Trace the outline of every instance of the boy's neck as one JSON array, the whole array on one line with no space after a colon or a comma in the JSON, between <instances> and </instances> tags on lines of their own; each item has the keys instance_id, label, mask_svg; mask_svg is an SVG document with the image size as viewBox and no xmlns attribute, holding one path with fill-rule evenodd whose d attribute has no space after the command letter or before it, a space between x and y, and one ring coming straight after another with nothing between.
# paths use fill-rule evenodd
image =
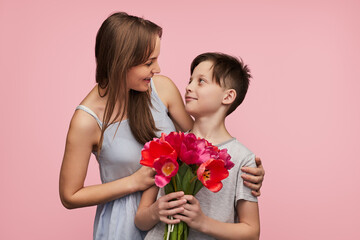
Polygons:
<instances>
[{"instance_id":1,"label":"boy's neck","mask_svg":"<svg viewBox=\"0 0 360 240\"><path fill-rule=\"evenodd\" d=\"M229 139L233 138L227 130L225 124L225 118L220 121L214 121L213 117L208 118L204 117L200 118L195 118L195 121L193 127L191 131L193 133L198 137L206 139L208 141L214 145L216 145L224 142L229 140Z\"/></svg>"}]
</instances>

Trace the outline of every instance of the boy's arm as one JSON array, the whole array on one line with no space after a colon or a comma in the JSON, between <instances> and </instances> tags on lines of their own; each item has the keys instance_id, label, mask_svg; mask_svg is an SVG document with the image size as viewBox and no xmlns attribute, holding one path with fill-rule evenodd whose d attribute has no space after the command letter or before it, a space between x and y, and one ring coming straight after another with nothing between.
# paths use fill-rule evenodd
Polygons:
<instances>
[{"instance_id":1,"label":"boy's arm","mask_svg":"<svg viewBox=\"0 0 360 240\"><path fill-rule=\"evenodd\" d=\"M154 226L160 221L162 221L168 224L176 224L181 221L177 219L170 220L167 216L171 216L175 214L180 213L183 211L182 205L187 201L179 198L184 196L184 192L176 192L163 196L157 200L156 200L159 188L155 185L145 191L144 191L136 214L135 219L135 225L140 229L144 231L150 230ZM169 201L174 199L178 199L176 201Z\"/></svg>"},{"instance_id":2,"label":"boy's arm","mask_svg":"<svg viewBox=\"0 0 360 240\"><path fill-rule=\"evenodd\" d=\"M260 225L258 208L258 204L255 202L253 202L242 200L237 201L236 209L239 217L239 223L224 223L211 218L205 215L202 211L198 200L194 196L186 195L183 197L187 199L188 203L184 205L184 211L181 216L180 214L173 216L176 218L187 223L189 227L208 235L212 236L217 239L252 239L259 239L260 229Z\"/></svg>"}]
</instances>

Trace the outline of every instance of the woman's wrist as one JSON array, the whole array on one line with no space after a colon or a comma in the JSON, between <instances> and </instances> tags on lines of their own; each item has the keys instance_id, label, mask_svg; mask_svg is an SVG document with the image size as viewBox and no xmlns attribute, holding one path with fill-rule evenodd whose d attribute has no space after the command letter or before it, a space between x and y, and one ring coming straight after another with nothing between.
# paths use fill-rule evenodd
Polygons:
<instances>
[{"instance_id":1,"label":"woman's wrist","mask_svg":"<svg viewBox=\"0 0 360 240\"><path fill-rule=\"evenodd\" d=\"M126 191L130 193L128 194L133 193L139 191L140 191L139 184L137 184L137 182L133 175L131 175L125 178L126 179L125 186L127 186L127 187Z\"/></svg>"}]
</instances>

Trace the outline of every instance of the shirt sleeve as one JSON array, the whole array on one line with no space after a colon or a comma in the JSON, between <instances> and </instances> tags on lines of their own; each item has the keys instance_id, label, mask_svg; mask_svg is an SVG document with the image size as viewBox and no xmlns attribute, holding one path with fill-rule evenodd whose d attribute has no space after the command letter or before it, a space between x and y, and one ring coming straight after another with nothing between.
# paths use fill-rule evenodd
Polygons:
<instances>
[{"instance_id":1,"label":"shirt sleeve","mask_svg":"<svg viewBox=\"0 0 360 240\"><path fill-rule=\"evenodd\" d=\"M252 153L248 155L241 161L240 166L238 170L236 186L235 202L234 203L236 208L237 202L239 200L245 200L253 202L258 202L257 197L254 197L251 193L251 189L246 186L243 184L243 180L241 176L243 173L240 168L244 166L249 167L256 167L255 158L255 154Z\"/></svg>"}]
</instances>

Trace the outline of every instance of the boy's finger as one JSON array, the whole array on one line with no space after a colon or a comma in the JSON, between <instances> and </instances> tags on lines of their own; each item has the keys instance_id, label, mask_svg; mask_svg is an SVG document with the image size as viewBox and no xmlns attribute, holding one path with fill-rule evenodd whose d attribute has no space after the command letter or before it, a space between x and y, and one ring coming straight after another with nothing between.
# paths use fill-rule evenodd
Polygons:
<instances>
[{"instance_id":1,"label":"boy's finger","mask_svg":"<svg viewBox=\"0 0 360 240\"><path fill-rule=\"evenodd\" d=\"M168 209L184 205L186 203L186 199L178 199L180 200L170 201L167 203L167 207ZM174 214L170 214L168 215L172 215Z\"/></svg>"},{"instance_id":2,"label":"boy's finger","mask_svg":"<svg viewBox=\"0 0 360 240\"><path fill-rule=\"evenodd\" d=\"M180 192L173 192L166 195L162 197L164 201L169 201L173 199L177 199L182 197L183 195L184 197L184 192L182 191L178 191Z\"/></svg>"},{"instance_id":3,"label":"boy's finger","mask_svg":"<svg viewBox=\"0 0 360 240\"><path fill-rule=\"evenodd\" d=\"M189 219L187 216L177 214L177 215L172 216L176 219L178 219L186 223L188 223Z\"/></svg>"},{"instance_id":4,"label":"boy's finger","mask_svg":"<svg viewBox=\"0 0 360 240\"><path fill-rule=\"evenodd\" d=\"M171 219L167 217L161 217L160 220L161 221L167 224L176 224L180 222L180 219L176 219L176 218Z\"/></svg>"},{"instance_id":5,"label":"boy's finger","mask_svg":"<svg viewBox=\"0 0 360 240\"><path fill-rule=\"evenodd\" d=\"M176 214L182 213L184 212L184 208L182 207L178 207L180 208L175 208L163 211L161 211L161 215L166 216L172 216Z\"/></svg>"},{"instance_id":6,"label":"boy's finger","mask_svg":"<svg viewBox=\"0 0 360 240\"><path fill-rule=\"evenodd\" d=\"M184 194L183 199L186 199L189 204L196 204L198 201L194 196L190 195L185 195Z\"/></svg>"}]
</instances>

